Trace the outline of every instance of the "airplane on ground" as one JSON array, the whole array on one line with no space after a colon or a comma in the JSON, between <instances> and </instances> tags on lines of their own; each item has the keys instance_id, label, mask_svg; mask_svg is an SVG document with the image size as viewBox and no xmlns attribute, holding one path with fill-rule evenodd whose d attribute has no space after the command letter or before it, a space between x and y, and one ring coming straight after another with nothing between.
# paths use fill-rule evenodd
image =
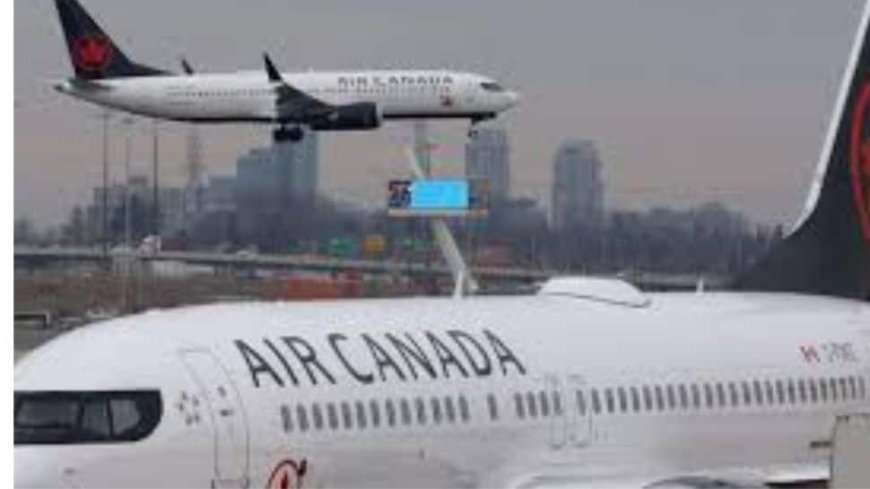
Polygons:
<instances>
[{"instance_id":1,"label":"airplane on ground","mask_svg":"<svg viewBox=\"0 0 870 489\"><path fill-rule=\"evenodd\" d=\"M303 136L303 125L316 131L371 130L379 128L385 120L402 119L458 118L471 120L470 137L475 135L475 123L493 118L518 103L518 94L505 88L491 78L471 73L442 70L412 70L279 73L268 55L264 54L265 70L216 74L194 73L189 64L182 60L183 74L176 74L133 62L125 55L76 0L55 0L76 77L58 83L55 88L61 92L103 106L155 118L200 123L250 122L276 125L273 135L276 141L299 141Z\"/></svg>"},{"instance_id":2,"label":"airplane on ground","mask_svg":"<svg viewBox=\"0 0 870 489\"><path fill-rule=\"evenodd\" d=\"M804 215L795 230L773 248L767 258L737 278L732 291L645 294L624 281L598 278L553 278L534 296L342 300L300 303L217 304L149 312L79 328L34 350L14 367L15 487L432 487L615 488L806 487L829 480L832 430L838 415L870 411L870 81L869 4L865 9Z\"/></svg>"}]
</instances>

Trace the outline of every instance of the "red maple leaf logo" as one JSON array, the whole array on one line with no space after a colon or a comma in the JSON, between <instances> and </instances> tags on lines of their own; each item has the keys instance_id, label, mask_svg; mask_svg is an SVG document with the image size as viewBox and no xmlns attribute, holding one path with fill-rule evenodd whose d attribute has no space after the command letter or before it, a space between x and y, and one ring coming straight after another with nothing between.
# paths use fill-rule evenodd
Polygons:
<instances>
[{"instance_id":1,"label":"red maple leaf logo","mask_svg":"<svg viewBox=\"0 0 870 489\"><path fill-rule=\"evenodd\" d=\"M288 459L280 462L273 471L269 479L267 489L297 489L303 486L304 477L307 471L307 461L304 459L299 463L293 460Z\"/></svg>"},{"instance_id":2,"label":"red maple leaf logo","mask_svg":"<svg viewBox=\"0 0 870 489\"><path fill-rule=\"evenodd\" d=\"M862 143L861 148L861 161L862 165L859 165L857 179L859 180L858 184L863 190L862 195L864 198L864 206L868 216L870 216L870 138L866 138Z\"/></svg>"},{"instance_id":3,"label":"red maple leaf logo","mask_svg":"<svg viewBox=\"0 0 870 489\"><path fill-rule=\"evenodd\" d=\"M868 111L870 107L870 81L865 81L858 92L852 119L850 141L850 155L852 186L856 207L863 235L869 249L870 247L870 138L866 136Z\"/></svg>"},{"instance_id":4,"label":"red maple leaf logo","mask_svg":"<svg viewBox=\"0 0 870 489\"><path fill-rule=\"evenodd\" d=\"M111 45L108 39L100 35L85 35L78 38L73 41L73 56L76 66L87 71L99 71L103 69L108 65L111 55Z\"/></svg>"}]
</instances>

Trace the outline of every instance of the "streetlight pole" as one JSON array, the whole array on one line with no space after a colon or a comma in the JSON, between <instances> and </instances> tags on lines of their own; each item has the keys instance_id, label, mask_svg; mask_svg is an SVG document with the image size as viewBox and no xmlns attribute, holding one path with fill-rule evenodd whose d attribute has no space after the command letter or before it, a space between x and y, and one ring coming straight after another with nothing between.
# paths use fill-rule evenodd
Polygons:
<instances>
[{"instance_id":1,"label":"streetlight pole","mask_svg":"<svg viewBox=\"0 0 870 489\"><path fill-rule=\"evenodd\" d=\"M159 134L159 123L157 119L153 119L152 124L153 148L153 197L152 201L153 205L152 224L152 232L154 236L160 237L160 217L159 194L159 144L158 140Z\"/></svg>"},{"instance_id":2,"label":"streetlight pole","mask_svg":"<svg viewBox=\"0 0 870 489\"><path fill-rule=\"evenodd\" d=\"M128 252L131 248L131 219L132 217L131 210L130 167L131 167L131 127L133 123L133 119L128 117L123 120L126 126L125 137L125 154L124 197L125 219L124 229L125 243L125 247Z\"/></svg>"},{"instance_id":3,"label":"streetlight pole","mask_svg":"<svg viewBox=\"0 0 870 489\"><path fill-rule=\"evenodd\" d=\"M108 184L109 173L108 166L108 127L110 115L109 110L104 110L101 115L102 121L102 184L101 207L102 233L101 232L102 249L103 259L108 263L109 234L108 227L108 195L109 191Z\"/></svg>"}]
</instances>

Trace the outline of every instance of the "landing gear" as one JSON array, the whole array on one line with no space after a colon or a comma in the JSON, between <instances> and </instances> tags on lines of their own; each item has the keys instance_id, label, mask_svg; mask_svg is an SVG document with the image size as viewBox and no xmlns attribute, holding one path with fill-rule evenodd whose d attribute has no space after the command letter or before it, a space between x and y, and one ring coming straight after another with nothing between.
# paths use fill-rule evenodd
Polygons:
<instances>
[{"instance_id":1,"label":"landing gear","mask_svg":"<svg viewBox=\"0 0 870 489\"><path fill-rule=\"evenodd\" d=\"M273 139L275 143L287 142L287 141L295 143L303 140L304 134L301 127L297 126L289 128L282 126L273 131Z\"/></svg>"},{"instance_id":2,"label":"landing gear","mask_svg":"<svg viewBox=\"0 0 870 489\"><path fill-rule=\"evenodd\" d=\"M473 117L468 131L468 135L469 139L475 139L478 135L478 130L477 125L481 122L491 119L495 118L496 114L485 114L479 116Z\"/></svg>"}]
</instances>

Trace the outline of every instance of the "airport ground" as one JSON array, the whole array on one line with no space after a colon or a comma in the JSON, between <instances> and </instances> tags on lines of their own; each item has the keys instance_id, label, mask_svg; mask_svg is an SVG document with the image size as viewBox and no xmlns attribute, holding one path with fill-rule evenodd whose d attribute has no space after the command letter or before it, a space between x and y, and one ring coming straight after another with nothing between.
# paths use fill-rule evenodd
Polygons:
<instances>
[{"instance_id":1,"label":"airport ground","mask_svg":"<svg viewBox=\"0 0 870 489\"><path fill-rule=\"evenodd\" d=\"M16 357L64 331L102 319L158 308L168 308L217 302L271 300L303 300L360 297L380 297L443 293L447 284L442 281L422 281L393 276L370 276L352 272L326 274L290 273L264 275L253 273L198 273L170 276L144 272L126 275L93 267L51 267L41 269L16 272L14 293Z\"/></svg>"}]
</instances>

